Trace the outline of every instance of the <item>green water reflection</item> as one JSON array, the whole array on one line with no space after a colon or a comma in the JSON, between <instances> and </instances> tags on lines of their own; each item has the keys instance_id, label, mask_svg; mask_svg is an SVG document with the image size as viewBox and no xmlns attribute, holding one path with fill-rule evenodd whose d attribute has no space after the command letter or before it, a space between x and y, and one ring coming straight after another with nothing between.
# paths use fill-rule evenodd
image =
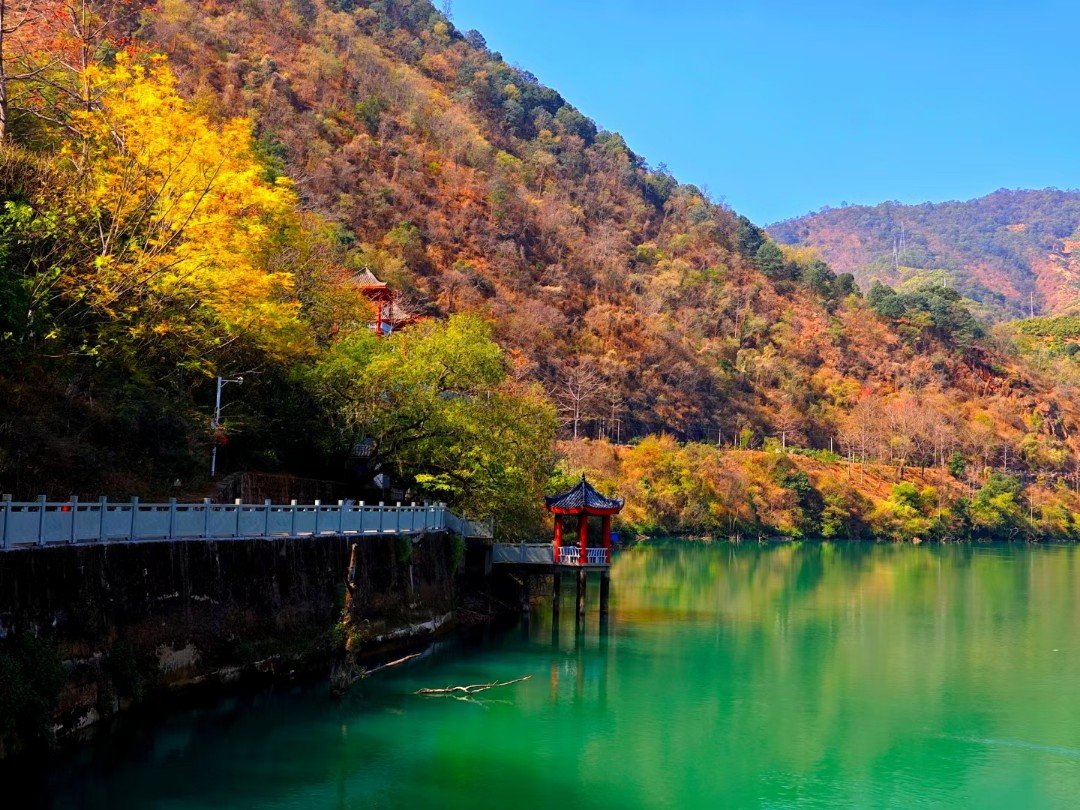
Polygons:
<instances>
[{"instance_id":1,"label":"green water reflection","mask_svg":"<svg viewBox=\"0 0 1080 810\"><path fill-rule=\"evenodd\" d=\"M528 625L471 643L445 643L418 662L368 680L342 703L330 703L323 686L265 696L171 719L157 731L88 750L79 764L55 776L52 788L61 806L264 807L773 807L892 806L1067 807L1080 795L1080 574L1075 547L966 547L805 545L763 547L676 545L637 548L620 556L614 568L609 633L601 638L594 612L583 637L574 633L568 592L562 626L553 634L548 611L538 608ZM417 697L419 687L523 677L532 679L474 702Z\"/></svg>"}]
</instances>

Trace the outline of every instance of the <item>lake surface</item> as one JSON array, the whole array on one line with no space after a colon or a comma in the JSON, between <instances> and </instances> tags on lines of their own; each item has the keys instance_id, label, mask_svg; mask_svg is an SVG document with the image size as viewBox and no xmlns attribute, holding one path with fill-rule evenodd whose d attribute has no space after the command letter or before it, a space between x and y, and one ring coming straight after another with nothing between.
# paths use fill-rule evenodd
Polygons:
<instances>
[{"instance_id":1,"label":"lake surface","mask_svg":"<svg viewBox=\"0 0 1080 810\"><path fill-rule=\"evenodd\" d=\"M528 624L470 642L445 642L420 659L370 678L340 703L328 699L325 684L267 694L175 717L123 744L115 740L88 748L78 762L52 777L57 806L192 808L233 806L538 808L603 807L1065 807L1080 798L1080 563L1076 547L787 545L759 547L672 545L634 548L617 558L612 575L612 614L605 638L592 611L584 635L574 634L570 592L565 593L563 626L553 634L549 610L538 607ZM418 688L525 677L531 680L464 700L415 696Z\"/></svg>"}]
</instances>

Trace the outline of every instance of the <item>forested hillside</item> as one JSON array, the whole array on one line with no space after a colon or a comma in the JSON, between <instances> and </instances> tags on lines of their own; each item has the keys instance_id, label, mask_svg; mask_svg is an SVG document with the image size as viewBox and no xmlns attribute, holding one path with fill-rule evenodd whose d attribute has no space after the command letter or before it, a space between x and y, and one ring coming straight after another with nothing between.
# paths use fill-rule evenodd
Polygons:
<instances>
[{"instance_id":1,"label":"forested hillside","mask_svg":"<svg viewBox=\"0 0 1080 810\"><path fill-rule=\"evenodd\" d=\"M752 224L633 154L619 135L602 131L551 89L488 50L478 32L460 32L426 1L279 6L175 1L144 17L143 36L166 49L190 94L236 114L254 113L258 135L311 206L325 212L356 240L351 260L412 291L416 305L437 316L465 309L492 317L499 339L516 353L518 373L540 380L582 432L630 437L664 429L686 439L761 440L784 433L791 442L825 446L849 429L849 415L859 402L915 397L926 401L922 412L950 425L942 431L978 446L960 427L981 412L1002 440L1022 441L1029 413L1050 407L1053 424L1071 412L1071 405L1054 403L1038 381L955 332L947 318L925 320L897 311L895 328L871 315L850 287L807 251L781 255ZM1072 432L1060 426L1044 429L1049 442Z\"/></svg>"},{"instance_id":2,"label":"forested hillside","mask_svg":"<svg viewBox=\"0 0 1080 810\"><path fill-rule=\"evenodd\" d=\"M165 1L153 6L59 5L8 40L8 130L2 155L0 235L5 290L0 478L15 491L55 490L200 491L210 441L225 442L224 469L259 469L362 482L390 470L396 481L479 509L524 514L550 480L553 433L597 437L624 443L655 433L735 447L829 448L860 461L942 467L957 454L979 469L1073 470L1080 419L1072 387L989 336L954 290L939 287L861 296L850 274L837 274L812 249L780 247L749 221L650 164L531 75L487 49L479 32L460 32L425 0ZM366 328L371 313L355 282L364 269L392 285L422 322L381 341ZM239 375L220 436L207 431L215 374Z\"/></svg>"},{"instance_id":3,"label":"forested hillside","mask_svg":"<svg viewBox=\"0 0 1080 810\"><path fill-rule=\"evenodd\" d=\"M781 243L815 247L834 268L853 273L864 290L876 280L894 286L915 287L929 282L946 284L985 306L988 313L998 318L1075 312L1080 300L1080 192L1048 189L1033 191L1001 190L973 201L915 205L886 203L876 206L850 206L822 211L771 225L768 232Z\"/></svg>"}]
</instances>

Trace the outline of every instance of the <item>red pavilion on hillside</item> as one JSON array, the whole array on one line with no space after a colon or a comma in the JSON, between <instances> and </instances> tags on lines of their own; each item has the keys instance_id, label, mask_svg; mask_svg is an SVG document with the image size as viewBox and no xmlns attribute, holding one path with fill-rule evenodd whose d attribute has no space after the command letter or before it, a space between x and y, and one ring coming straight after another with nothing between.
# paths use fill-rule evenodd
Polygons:
<instances>
[{"instance_id":1,"label":"red pavilion on hillside","mask_svg":"<svg viewBox=\"0 0 1080 810\"><path fill-rule=\"evenodd\" d=\"M415 315L402 305L397 294L386 283L381 281L366 267L354 279L365 297L374 305L376 311L374 320L371 327L376 334L382 336L388 335L398 328L416 320Z\"/></svg>"}]
</instances>

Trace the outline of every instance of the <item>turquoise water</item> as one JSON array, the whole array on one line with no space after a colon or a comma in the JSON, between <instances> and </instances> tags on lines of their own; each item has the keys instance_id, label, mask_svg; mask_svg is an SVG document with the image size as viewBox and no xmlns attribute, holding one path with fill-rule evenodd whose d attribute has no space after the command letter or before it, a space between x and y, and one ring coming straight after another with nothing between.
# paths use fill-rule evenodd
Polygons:
<instances>
[{"instance_id":1,"label":"turquoise water","mask_svg":"<svg viewBox=\"0 0 1080 810\"><path fill-rule=\"evenodd\" d=\"M329 700L325 685L267 694L176 717L126 742L100 742L53 776L51 791L57 806L195 808L234 806L540 808L561 807L1067 807L1080 797L1080 570L1075 547L714 546L686 545L635 548L618 558L613 570L612 613L606 637L591 612L585 634L575 635L567 592L562 627L554 634L545 605L525 625L468 642L444 642L420 659L366 680L341 703ZM416 696L417 688L526 677L530 680L464 700Z\"/></svg>"}]
</instances>

